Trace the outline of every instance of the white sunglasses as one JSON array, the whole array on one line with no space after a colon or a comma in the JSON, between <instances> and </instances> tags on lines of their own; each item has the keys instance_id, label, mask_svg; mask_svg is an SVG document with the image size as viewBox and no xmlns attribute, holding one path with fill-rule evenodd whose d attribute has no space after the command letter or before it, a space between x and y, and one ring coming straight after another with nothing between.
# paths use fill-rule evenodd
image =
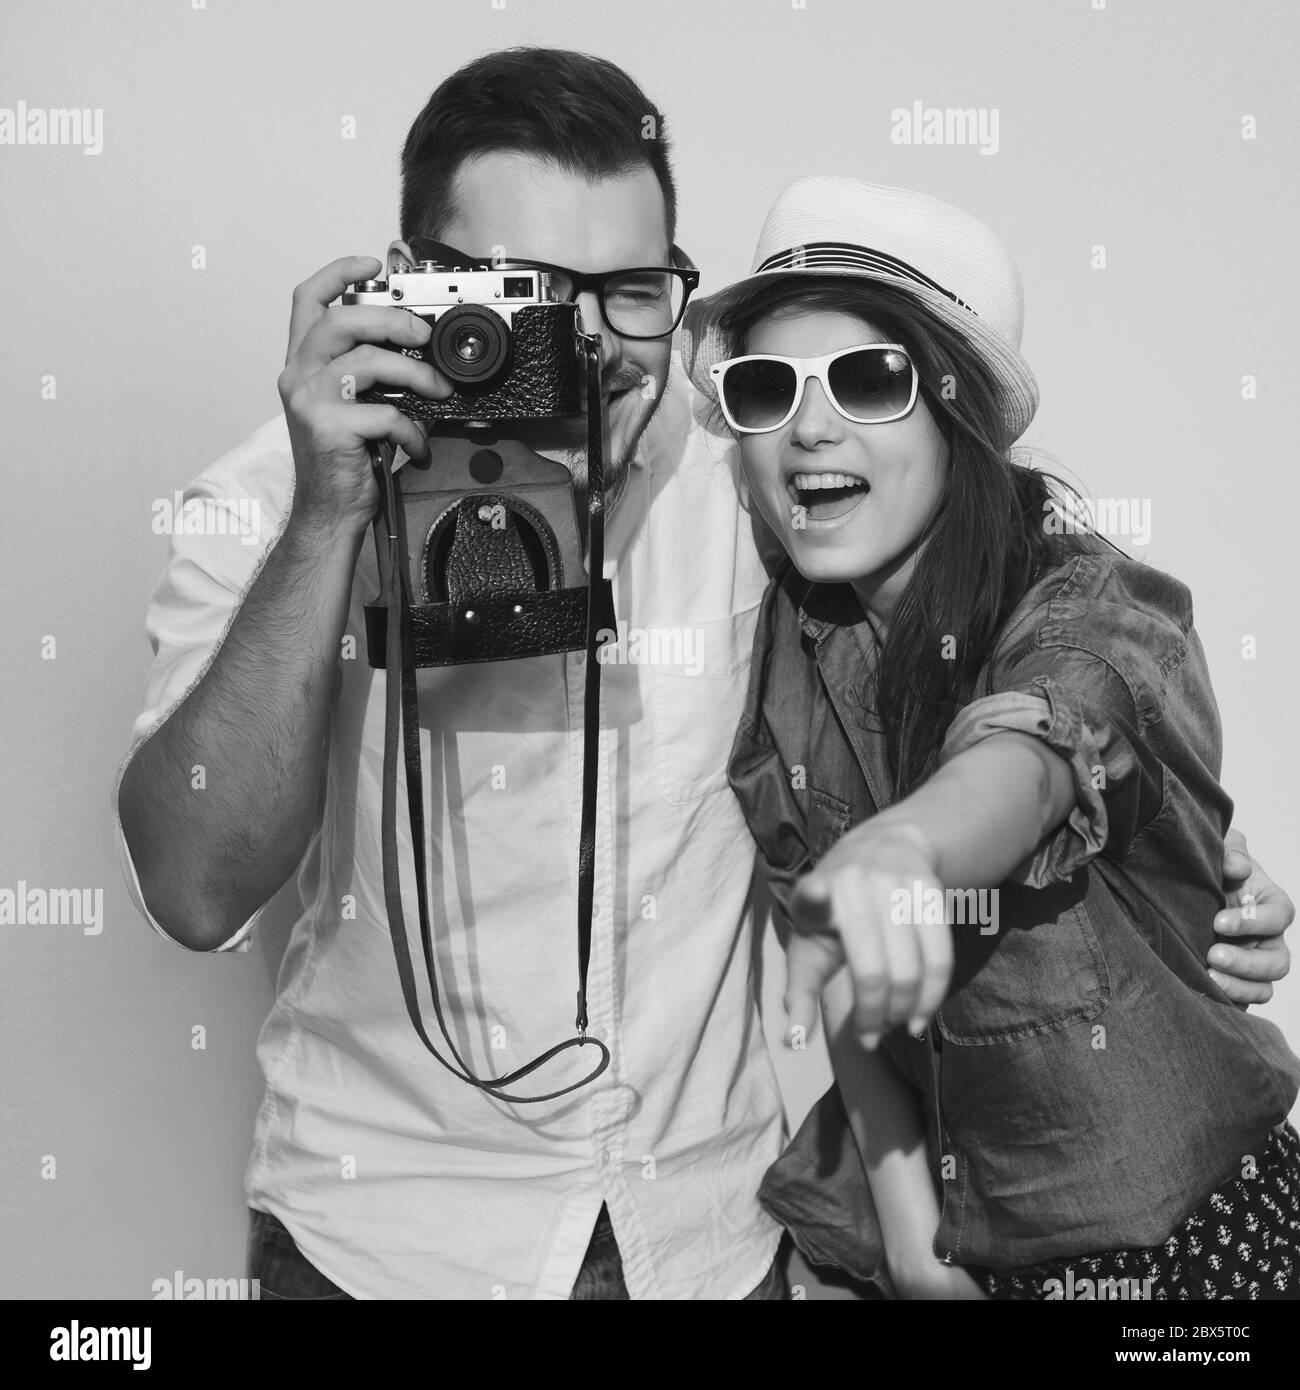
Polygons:
<instances>
[{"instance_id":1,"label":"white sunglasses","mask_svg":"<svg viewBox=\"0 0 1300 1390\"><path fill-rule=\"evenodd\" d=\"M798 411L808 378L818 380L835 410L854 424L885 423L905 417L914 408L919 388L919 376L905 348L897 343L872 343L843 349L818 358L797 358L766 354L752 354L725 360L710 367L724 416L731 429L743 435L773 432L787 424Z\"/></svg>"}]
</instances>

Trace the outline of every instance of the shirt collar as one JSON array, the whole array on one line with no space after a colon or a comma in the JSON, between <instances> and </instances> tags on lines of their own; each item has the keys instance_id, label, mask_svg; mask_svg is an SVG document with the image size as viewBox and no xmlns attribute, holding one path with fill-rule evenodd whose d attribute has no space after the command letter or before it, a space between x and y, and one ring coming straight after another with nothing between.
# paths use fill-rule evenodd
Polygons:
<instances>
[{"instance_id":1,"label":"shirt collar","mask_svg":"<svg viewBox=\"0 0 1300 1390\"><path fill-rule=\"evenodd\" d=\"M798 620L804 632L816 643L821 644L832 631L841 628L855 628L869 623L850 587L845 584L827 584L804 580L796 575L797 586L793 591L797 609Z\"/></svg>"}]
</instances>

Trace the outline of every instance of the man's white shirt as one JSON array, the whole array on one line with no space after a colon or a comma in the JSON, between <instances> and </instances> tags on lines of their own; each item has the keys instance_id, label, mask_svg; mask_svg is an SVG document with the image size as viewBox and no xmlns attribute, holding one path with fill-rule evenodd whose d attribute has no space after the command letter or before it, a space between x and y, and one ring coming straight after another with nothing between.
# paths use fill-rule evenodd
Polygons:
<instances>
[{"instance_id":1,"label":"man's white shirt","mask_svg":"<svg viewBox=\"0 0 1300 1390\"><path fill-rule=\"evenodd\" d=\"M366 663L363 608L380 589L369 534L357 566L332 718L324 810L296 880L303 905L282 962L277 999L257 1042L266 1085L246 1175L248 1202L283 1220L306 1257L350 1295L374 1298L567 1298L602 1202L608 1204L632 1298L743 1298L767 1273L781 1232L756 1203L760 1178L783 1144L782 1106L757 1013L750 899L754 846L726 780L726 764L745 692L754 624L766 577L739 499L734 452L693 419L693 391L675 370L608 525L606 574L612 579L621 642L603 663L595 897L589 988L590 1032L610 1046L611 1066L596 1082L556 1101L513 1107L454 1079L422 1047L403 1007L383 898L380 823L385 676ZM458 1048L477 1075L503 1075L573 1033L584 656L576 653L419 672L430 907L445 1014ZM205 471L185 495L261 522L258 544L238 534L176 534L146 617L155 656L131 742L133 752L200 680L290 510L295 472L283 416ZM517 1085L541 1093L583 1074L594 1053L573 1049ZM399 797L398 845L414 960L420 966L409 831ZM118 852L137 907L163 936L147 909L118 824ZM439 1040L422 973L419 989L429 1036ZM220 949L245 946L261 911Z\"/></svg>"}]
</instances>

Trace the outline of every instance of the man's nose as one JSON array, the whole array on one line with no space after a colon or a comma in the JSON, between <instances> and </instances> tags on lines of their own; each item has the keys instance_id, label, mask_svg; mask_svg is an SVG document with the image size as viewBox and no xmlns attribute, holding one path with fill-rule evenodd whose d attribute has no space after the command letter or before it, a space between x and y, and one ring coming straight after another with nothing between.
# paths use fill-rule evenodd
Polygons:
<instances>
[{"instance_id":1,"label":"man's nose","mask_svg":"<svg viewBox=\"0 0 1300 1390\"><path fill-rule=\"evenodd\" d=\"M810 377L805 381L803 395L791 426L791 440L810 450L821 444L839 442L844 436L844 420L835 409L819 380Z\"/></svg>"}]
</instances>

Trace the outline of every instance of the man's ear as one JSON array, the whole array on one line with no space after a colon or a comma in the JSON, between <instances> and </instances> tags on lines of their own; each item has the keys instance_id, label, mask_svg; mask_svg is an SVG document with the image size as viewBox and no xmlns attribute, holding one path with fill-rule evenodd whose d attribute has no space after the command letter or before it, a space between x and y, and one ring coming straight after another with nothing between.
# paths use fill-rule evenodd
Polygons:
<instances>
[{"instance_id":1,"label":"man's ear","mask_svg":"<svg viewBox=\"0 0 1300 1390\"><path fill-rule=\"evenodd\" d=\"M387 254L387 274L410 272L416 263L414 256L407 242L401 239L395 239L390 244Z\"/></svg>"}]
</instances>

